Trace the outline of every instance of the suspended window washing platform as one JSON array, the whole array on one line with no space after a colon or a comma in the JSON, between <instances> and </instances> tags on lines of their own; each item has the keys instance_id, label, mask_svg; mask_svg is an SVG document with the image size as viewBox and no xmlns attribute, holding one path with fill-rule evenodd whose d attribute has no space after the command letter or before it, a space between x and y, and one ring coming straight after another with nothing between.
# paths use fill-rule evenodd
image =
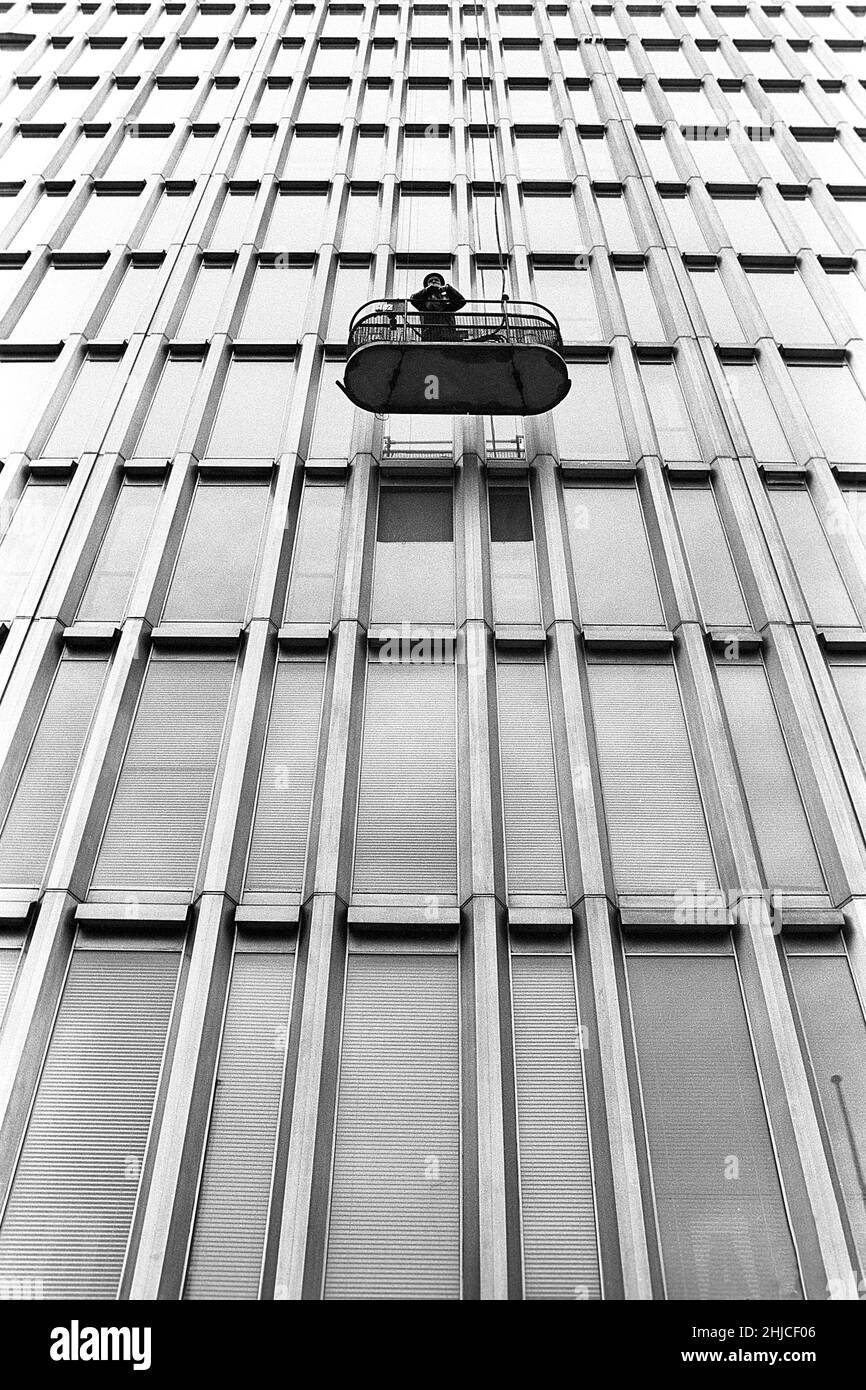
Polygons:
<instances>
[{"instance_id":1,"label":"suspended window washing platform","mask_svg":"<svg viewBox=\"0 0 866 1390\"><path fill-rule=\"evenodd\" d=\"M358 310L350 324L345 379L338 384L356 407L379 414L423 414L534 415L551 410L566 397L571 384L562 354L563 343L557 319L545 307L531 302L470 300L459 313L416 312L405 299L370 301Z\"/></svg>"}]
</instances>

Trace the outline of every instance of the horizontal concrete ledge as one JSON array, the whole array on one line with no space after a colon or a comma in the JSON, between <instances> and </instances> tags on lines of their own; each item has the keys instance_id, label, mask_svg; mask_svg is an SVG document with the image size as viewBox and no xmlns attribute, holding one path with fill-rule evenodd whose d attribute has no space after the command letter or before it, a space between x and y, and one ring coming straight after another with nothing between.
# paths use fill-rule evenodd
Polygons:
<instances>
[{"instance_id":1,"label":"horizontal concrete ledge","mask_svg":"<svg viewBox=\"0 0 866 1390\"><path fill-rule=\"evenodd\" d=\"M582 633L585 646L590 650L605 651L668 651L674 646L674 634L668 629L647 629L636 627L609 627L591 626L583 628Z\"/></svg>"},{"instance_id":2,"label":"horizontal concrete ledge","mask_svg":"<svg viewBox=\"0 0 866 1390\"><path fill-rule=\"evenodd\" d=\"M727 932L732 924L731 914L721 898L711 902L701 901L684 912L672 905L652 908L621 907L619 911L622 930L635 933L646 932L692 932L696 929L706 932Z\"/></svg>"},{"instance_id":3,"label":"horizontal concrete ledge","mask_svg":"<svg viewBox=\"0 0 866 1390\"><path fill-rule=\"evenodd\" d=\"M384 476L400 476L411 475L418 478L452 477L456 467L454 459L439 459L428 457L390 456L382 458L379 465L380 473Z\"/></svg>"},{"instance_id":4,"label":"horizontal concrete ledge","mask_svg":"<svg viewBox=\"0 0 866 1390\"><path fill-rule=\"evenodd\" d=\"M517 477L523 477L529 472L529 463L526 457L518 458L492 458L488 456L482 462L489 473L496 475L505 475Z\"/></svg>"},{"instance_id":5,"label":"horizontal concrete ledge","mask_svg":"<svg viewBox=\"0 0 866 1390\"><path fill-rule=\"evenodd\" d=\"M827 651L838 654L853 653L860 653L866 651L866 632L858 629L817 627L816 631L821 644Z\"/></svg>"},{"instance_id":6,"label":"horizontal concrete ledge","mask_svg":"<svg viewBox=\"0 0 866 1390\"><path fill-rule=\"evenodd\" d=\"M838 462L832 464L832 471L840 483L851 482L861 482L866 480L866 463L842 463Z\"/></svg>"},{"instance_id":7,"label":"horizontal concrete ledge","mask_svg":"<svg viewBox=\"0 0 866 1390\"><path fill-rule=\"evenodd\" d=\"M833 933L845 928L846 922L844 914L840 909L830 908L811 908L776 906L775 917L783 933Z\"/></svg>"},{"instance_id":8,"label":"horizontal concrete ledge","mask_svg":"<svg viewBox=\"0 0 866 1390\"><path fill-rule=\"evenodd\" d=\"M761 473L771 480L784 481L790 479L800 480L806 476L809 470L806 463L792 460L784 461L767 461L757 460L757 466Z\"/></svg>"},{"instance_id":9,"label":"horizontal concrete ledge","mask_svg":"<svg viewBox=\"0 0 866 1390\"><path fill-rule=\"evenodd\" d=\"M350 469L349 463L345 459L335 458L313 458L306 461L303 465L304 475L315 478L327 478L337 480L345 480L348 476Z\"/></svg>"},{"instance_id":10,"label":"horizontal concrete ledge","mask_svg":"<svg viewBox=\"0 0 866 1390\"><path fill-rule=\"evenodd\" d=\"M461 913L459 908L439 906L435 910L435 917L430 915L431 908L418 906L349 906L347 916L348 927L391 930L406 927L416 927L428 930L455 930L460 927Z\"/></svg>"},{"instance_id":11,"label":"horizontal concrete ledge","mask_svg":"<svg viewBox=\"0 0 866 1390\"><path fill-rule=\"evenodd\" d=\"M374 624L368 628L367 640L370 645L379 646L395 641L405 641L411 643L425 641L441 643L451 642L456 644L457 630L455 626L419 625L410 623Z\"/></svg>"},{"instance_id":12,"label":"horizontal concrete ledge","mask_svg":"<svg viewBox=\"0 0 866 1390\"><path fill-rule=\"evenodd\" d=\"M89 903L79 904L75 912L75 920L81 924L100 924L131 927L159 927L174 928L187 925L191 909L190 904L158 904L124 901L113 903Z\"/></svg>"},{"instance_id":13,"label":"horizontal concrete ledge","mask_svg":"<svg viewBox=\"0 0 866 1390\"><path fill-rule=\"evenodd\" d=\"M105 648L113 645L118 635L120 629L116 624L95 622L87 623L82 622L66 627L63 632L63 638L67 646L79 648Z\"/></svg>"},{"instance_id":14,"label":"horizontal concrete ledge","mask_svg":"<svg viewBox=\"0 0 866 1390\"><path fill-rule=\"evenodd\" d=\"M276 929L297 927L300 917L300 906L287 904L285 905L255 905L239 906L235 912L235 924L239 927Z\"/></svg>"},{"instance_id":15,"label":"horizontal concrete ledge","mask_svg":"<svg viewBox=\"0 0 866 1390\"><path fill-rule=\"evenodd\" d=\"M273 458L263 457L259 458L203 458L198 461L198 474L210 478L216 477L221 478L241 477L245 479L252 477L266 478L271 476L276 465Z\"/></svg>"},{"instance_id":16,"label":"horizontal concrete ledge","mask_svg":"<svg viewBox=\"0 0 866 1390\"><path fill-rule=\"evenodd\" d=\"M233 648L239 645L242 631L241 624L223 623L170 623L158 625L152 632L152 641L160 646L179 647Z\"/></svg>"},{"instance_id":17,"label":"horizontal concrete ledge","mask_svg":"<svg viewBox=\"0 0 866 1390\"><path fill-rule=\"evenodd\" d=\"M35 892L28 898L0 900L0 924L7 926L22 926L27 920L34 905L38 900L38 894Z\"/></svg>"},{"instance_id":18,"label":"horizontal concrete ledge","mask_svg":"<svg viewBox=\"0 0 866 1390\"><path fill-rule=\"evenodd\" d=\"M574 924L573 914L570 908L523 908L508 908L508 926L514 929L529 929L541 931L570 930Z\"/></svg>"},{"instance_id":19,"label":"horizontal concrete ledge","mask_svg":"<svg viewBox=\"0 0 866 1390\"><path fill-rule=\"evenodd\" d=\"M539 624L497 624L494 629L494 638L497 648L507 650L541 650L545 647L547 638L545 629Z\"/></svg>"},{"instance_id":20,"label":"horizontal concrete ledge","mask_svg":"<svg viewBox=\"0 0 866 1390\"><path fill-rule=\"evenodd\" d=\"M608 478L612 476L630 478L636 475L637 468L635 462L624 460L583 460L564 458L560 460L560 472L564 479L603 477Z\"/></svg>"},{"instance_id":21,"label":"horizontal concrete ledge","mask_svg":"<svg viewBox=\"0 0 866 1390\"><path fill-rule=\"evenodd\" d=\"M278 632L278 642L281 647L286 648L298 647L303 648L326 648L329 642L331 630L329 624L295 623L282 625Z\"/></svg>"},{"instance_id":22,"label":"horizontal concrete ledge","mask_svg":"<svg viewBox=\"0 0 866 1390\"><path fill-rule=\"evenodd\" d=\"M708 462L702 461L663 461L663 466L668 477L674 481L696 481L708 479L712 473L712 467Z\"/></svg>"},{"instance_id":23,"label":"horizontal concrete ledge","mask_svg":"<svg viewBox=\"0 0 866 1390\"><path fill-rule=\"evenodd\" d=\"M166 458L131 458L124 461L122 465L123 471L126 476L141 478L163 477L170 467L170 460Z\"/></svg>"},{"instance_id":24,"label":"horizontal concrete ledge","mask_svg":"<svg viewBox=\"0 0 866 1390\"><path fill-rule=\"evenodd\" d=\"M40 479L68 479L75 471L77 464L77 459L71 458L40 458L29 463L28 472L30 476Z\"/></svg>"},{"instance_id":25,"label":"horizontal concrete ledge","mask_svg":"<svg viewBox=\"0 0 866 1390\"><path fill-rule=\"evenodd\" d=\"M763 634L753 629L745 628L732 628L728 629L715 627L707 630L707 641L712 650L724 653L728 649L733 646L740 652L754 652L760 650L763 644Z\"/></svg>"}]
</instances>

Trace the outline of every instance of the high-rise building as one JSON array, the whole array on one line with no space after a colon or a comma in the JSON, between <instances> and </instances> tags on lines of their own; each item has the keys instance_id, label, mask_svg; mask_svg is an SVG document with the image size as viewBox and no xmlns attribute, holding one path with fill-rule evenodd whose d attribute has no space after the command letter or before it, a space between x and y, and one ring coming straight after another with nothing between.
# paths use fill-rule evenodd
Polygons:
<instances>
[{"instance_id":1,"label":"high-rise building","mask_svg":"<svg viewBox=\"0 0 866 1390\"><path fill-rule=\"evenodd\" d=\"M866 7L843 4L303 3L20 2L0 5L0 1008L0 1285L15 1295L153 1298L857 1298L866 1264L866 90ZM559 317L572 389L555 413L530 417L364 414L340 393L351 313L367 300L408 295L435 269L471 299L501 300L501 258L511 299L541 301Z\"/></svg>"}]
</instances>

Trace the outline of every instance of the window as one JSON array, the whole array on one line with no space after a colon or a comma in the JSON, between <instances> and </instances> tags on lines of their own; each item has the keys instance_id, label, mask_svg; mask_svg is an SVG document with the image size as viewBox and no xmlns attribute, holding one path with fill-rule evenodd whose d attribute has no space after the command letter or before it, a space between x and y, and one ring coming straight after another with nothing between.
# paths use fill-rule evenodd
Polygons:
<instances>
[{"instance_id":1,"label":"window","mask_svg":"<svg viewBox=\"0 0 866 1390\"><path fill-rule=\"evenodd\" d=\"M580 1030L572 955L522 951L511 954L511 973L524 1291L525 1298L601 1298L593 1175L584 1085L583 1051L574 1045Z\"/></svg>"},{"instance_id":2,"label":"window","mask_svg":"<svg viewBox=\"0 0 866 1390\"><path fill-rule=\"evenodd\" d=\"M134 225L140 217L144 207L144 199L138 195L111 194L92 191L90 197L72 228L63 245L63 251L83 251L92 252L109 249L115 245L128 240ZM56 214L58 205L53 203L53 199L45 199L46 204L53 204Z\"/></svg>"},{"instance_id":3,"label":"window","mask_svg":"<svg viewBox=\"0 0 866 1390\"><path fill-rule=\"evenodd\" d=\"M858 619L839 572L831 547L817 515L810 493L805 486L780 488L771 486L768 495L796 576L814 622L823 625L859 626Z\"/></svg>"},{"instance_id":4,"label":"window","mask_svg":"<svg viewBox=\"0 0 866 1390\"><path fill-rule=\"evenodd\" d=\"M77 621L119 622L123 619L134 582L161 496L161 488L127 479L121 488L78 610Z\"/></svg>"},{"instance_id":5,"label":"window","mask_svg":"<svg viewBox=\"0 0 866 1390\"><path fill-rule=\"evenodd\" d=\"M831 674L856 747L862 761L866 766L866 666L863 661L851 660L834 660L830 665Z\"/></svg>"},{"instance_id":6,"label":"window","mask_svg":"<svg viewBox=\"0 0 866 1390\"><path fill-rule=\"evenodd\" d=\"M790 365L790 373L826 456L832 462L866 462L866 403L853 377L847 367L819 367Z\"/></svg>"},{"instance_id":7,"label":"window","mask_svg":"<svg viewBox=\"0 0 866 1390\"><path fill-rule=\"evenodd\" d=\"M346 206L341 245L344 250L362 251L376 245L379 239L378 232L380 209L378 193L371 193L351 190Z\"/></svg>"},{"instance_id":8,"label":"window","mask_svg":"<svg viewBox=\"0 0 866 1390\"><path fill-rule=\"evenodd\" d=\"M404 118L407 123L423 125L447 125L451 112L451 100L450 83L439 86L418 86L410 83L406 89ZM386 121L390 102L390 87L383 89L367 89L363 111L363 120L372 124L382 124Z\"/></svg>"},{"instance_id":9,"label":"window","mask_svg":"<svg viewBox=\"0 0 866 1390\"><path fill-rule=\"evenodd\" d=\"M535 266L533 270L537 298L554 312L559 322L564 341L600 341L603 336L598 316L591 274L588 268L583 270L568 268Z\"/></svg>"},{"instance_id":10,"label":"window","mask_svg":"<svg viewBox=\"0 0 866 1390\"><path fill-rule=\"evenodd\" d=\"M590 134L585 131L580 136L580 146L587 164L590 178L597 182L617 182L620 176L614 164L610 148L605 134Z\"/></svg>"},{"instance_id":11,"label":"window","mask_svg":"<svg viewBox=\"0 0 866 1390\"><path fill-rule=\"evenodd\" d=\"M235 250L242 242L254 205L254 198L251 194L228 190L220 208L219 214L210 241L211 248Z\"/></svg>"},{"instance_id":12,"label":"window","mask_svg":"<svg viewBox=\"0 0 866 1390\"><path fill-rule=\"evenodd\" d=\"M54 227L68 210L67 194L50 195L44 191L37 195L31 209L16 232L12 233L6 250L28 250L41 244L49 244L53 242L51 234ZM70 244L71 238L68 236L64 249L72 249Z\"/></svg>"},{"instance_id":13,"label":"window","mask_svg":"<svg viewBox=\"0 0 866 1390\"><path fill-rule=\"evenodd\" d=\"M403 252L450 251L452 244L452 216L451 197L449 193L411 193L401 190L398 205L397 250Z\"/></svg>"},{"instance_id":14,"label":"window","mask_svg":"<svg viewBox=\"0 0 866 1390\"><path fill-rule=\"evenodd\" d=\"M59 663L0 833L0 883L12 887L40 887L47 872L107 667L103 660L63 658Z\"/></svg>"},{"instance_id":15,"label":"window","mask_svg":"<svg viewBox=\"0 0 866 1390\"><path fill-rule=\"evenodd\" d=\"M402 149L402 178L406 180L449 182L451 175L451 141L449 128L435 125L428 131L417 133L404 131ZM380 177L384 168L385 142L378 137L374 140L359 138L353 170L353 176L360 179L375 179ZM361 160L362 146L370 146L367 159Z\"/></svg>"},{"instance_id":16,"label":"window","mask_svg":"<svg viewBox=\"0 0 866 1390\"><path fill-rule=\"evenodd\" d=\"M688 151L694 161L701 176L706 182L723 183L749 183L749 178L737 155L734 143L726 135L721 139L692 139L687 142ZM724 130L724 127L713 126L713 130Z\"/></svg>"},{"instance_id":17,"label":"window","mask_svg":"<svg viewBox=\"0 0 866 1390\"><path fill-rule=\"evenodd\" d=\"M670 661L636 662L592 660L587 667L604 808L615 884L619 893L684 893L698 886L715 888L718 882L674 669Z\"/></svg>"},{"instance_id":18,"label":"window","mask_svg":"<svg viewBox=\"0 0 866 1390\"><path fill-rule=\"evenodd\" d=\"M710 335L715 342L735 343L744 342L743 331L735 314L723 280L718 270L707 271L690 268L691 281L700 305ZM701 332L701 325L697 324L697 331Z\"/></svg>"},{"instance_id":19,"label":"window","mask_svg":"<svg viewBox=\"0 0 866 1390\"><path fill-rule=\"evenodd\" d=\"M627 974L666 1293L669 1299L798 1299L802 1293L735 962L726 945L723 954L628 951ZM732 1155L737 1157L739 1181L730 1181Z\"/></svg>"},{"instance_id":20,"label":"window","mask_svg":"<svg viewBox=\"0 0 866 1390\"><path fill-rule=\"evenodd\" d=\"M706 254L707 242L697 220L689 194L679 196L663 197L662 202L664 212L671 226L674 242L682 253Z\"/></svg>"},{"instance_id":21,"label":"window","mask_svg":"<svg viewBox=\"0 0 866 1390\"><path fill-rule=\"evenodd\" d=\"M194 343L208 340L213 333L221 303L231 280L233 267L229 265L216 265L203 262L200 267L178 329L177 337Z\"/></svg>"},{"instance_id":22,"label":"window","mask_svg":"<svg viewBox=\"0 0 866 1390\"><path fill-rule=\"evenodd\" d=\"M539 604L534 542L529 490L525 485L510 487L493 485L489 490L489 507L491 554L491 572L494 620L498 623L538 623L541 619Z\"/></svg>"},{"instance_id":23,"label":"window","mask_svg":"<svg viewBox=\"0 0 866 1390\"><path fill-rule=\"evenodd\" d=\"M100 447L105 426L107 422L104 413L105 402L112 397L120 363L116 360L88 357L83 362L43 450L45 457L77 457L87 448L96 449Z\"/></svg>"},{"instance_id":24,"label":"window","mask_svg":"<svg viewBox=\"0 0 866 1390\"><path fill-rule=\"evenodd\" d=\"M262 244L264 249L272 251L318 250L327 203L327 193L293 193L287 190L281 190L272 206L270 222Z\"/></svg>"},{"instance_id":25,"label":"window","mask_svg":"<svg viewBox=\"0 0 866 1390\"><path fill-rule=\"evenodd\" d=\"M730 243L736 251L754 254L767 254L786 253L786 248L772 223L760 198L728 198L716 200L715 207L730 237Z\"/></svg>"},{"instance_id":26,"label":"window","mask_svg":"<svg viewBox=\"0 0 866 1390\"><path fill-rule=\"evenodd\" d=\"M309 456L347 459L349 454L355 417L355 410L351 403L336 385L337 380L342 378L345 364L341 361L325 361L322 366L315 417L309 447Z\"/></svg>"},{"instance_id":27,"label":"window","mask_svg":"<svg viewBox=\"0 0 866 1390\"><path fill-rule=\"evenodd\" d=\"M99 329L99 337L109 341L127 341L142 319L146 308L151 309L155 303L154 294L160 271L160 265L142 264L132 261L127 264L123 277Z\"/></svg>"},{"instance_id":28,"label":"window","mask_svg":"<svg viewBox=\"0 0 866 1390\"><path fill-rule=\"evenodd\" d=\"M496 666L498 724L505 842L506 878L509 902L519 903L524 894L535 904L535 896L544 894L564 900L565 886L558 800L545 665L542 659L524 660L499 657Z\"/></svg>"},{"instance_id":29,"label":"window","mask_svg":"<svg viewBox=\"0 0 866 1390\"><path fill-rule=\"evenodd\" d=\"M303 489L294 544L284 621L304 623L331 623L344 495L344 485L308 484Z\"/></svg>"},{"instance_id":30,"label":"window","mask_svg":"<svg viewBox=\"0 0 866 1390\"><path fill-rule=\"evenodd\" d=\"M831 342L831 335L800 275L795 270L787 273L749 273L749 282L772 334L778 342L786 344L823 344Z\"/></svg>"},{"instance_id":31,"label":"window","mask_svg":"<svg viewBox=\"0 0 866 1390\"><path fill-rule=\"evenodd\" d=\"M156 656L149 663L96 861L92 889L116 892L157 890L188 895L194 888L234 672L234 658L209 656L176 658Z\"/></svg>"},{"instance_id":32,"label":"window","mask_svg":"<svg viewBox=\"0 0 866 1390\"><path fill-rule=\"evenodd\" d=\"M809 197L791 197L787 202L787 207L798 226L799 245L794 248L800 252L804 250L813 250L817 256L838 256L838 247L834 237L816 206ZM845 202L842 214L854 204Z\"/></svg>"},{"instance_id":33,"label":"window","mask_svg":"<svg viewBox=\"0 0 866 1390\"><path fill-rule=\"evenodd\" d=\"M349 325L354 314L371 296L370 281L371 269L370 265L357 265L340 263L337 267L328 323L327 336L331 342L344 342L348 339Z\"/></svg>"},{"instance_id":34,"label":"window","mask_svg":"<svg viewBox=\"0 0 866 1390\"><path fill-rule=\"evenodd\" d=\"M196 489L163 613L163 621L208 621L243 622L246 616L264 516L268 500L268 488L260 484L212 483L200 481Z\"/></svg>"},{"instance_id":35,"label":"window","mask_svg":"<svg viewBox=\"0 0 866 1390\"><path fill-rule=\"evenodd\" d=\"M640 136L640 145L654 180L658 183L674 183L681 182L681 178L678 173L665 137L661 136Z\"/></svg>"},{"instance_id":36,"label":"window","mask_svg":"<svg viewBox=\"0 0 866 1390\"><path fill-rule=\"evenodd\" d=\"M791 939L787 944L786 956L796 1004L803 1028L808 1062L812 1072L847 1213L861 1265L866 1261L866 1232L858 1155L851 1136L863 1133L866 1098L861 1060L866 1039L863 1010L841 938L828 936L813 944Z\"/></svg>"},{"instance_id":37,"label":"window","mask_svg":"<svg viewBox=\"0 0 866 1390\"><path fill-rule=\"evenodd\" d=\"M569 177L559 136L534 137L526 136L516 136L515 144L519 171L523 180L568 181ZM483 162L477 161L475 167L479 172L478 177L484 177L480 172L484 167Z\"/></svg>"},{"instance_id":38,"label":"window","mask_svg":"<svg viewBox=\"0 0 866 1390\"><path fill-rule=\"evenodd\" d=\"M64 338L74 329L83 330L84 325L82 317L85 308L94 296L100 277L100 269L92 267L71 267L51 265L22 313L11 336L14 340L33 343L54 342Z\"/></svg>"},{"instance_id":39,"label":"window","mask_svg":"<svg viewBox=\"0 0 866 1390\"><path fill-rule=\"evenodd\" d=\"M582 361L568 364L572 387L569 394L557 409L554 422L561 458L604 460L624 460L629 457L609 364L605 362ZM587 409L587 401L595 402L592 410Z\"/></svg>"},{"instance_id":40,"label":"window","mask_svg":"<svg viewBox=\"0 0 866 1390\"><path fill-rule=\"evenodd\" d=\"M380 496L371 621L378 623L411 622L453 624L455 612L453 525L453 496L450 488L413 488L383 487Z\"/></svg>"},{"instance_id":41,"label":"window","mask_svg":"<svg viewBox=\"0 0 866 1390\"><path fill-rule=\"evenodd\" d=\"M51 527L66 490L65 485L30 482L25 487L0 543L0 620L10 620L15 617L31 576L41 555L47 550Z\"/></svg>"},{"instance_id":42,"label":"window","mask_svg":"<svg viewBox=\"0 0 866 1390\"><path fill-rule=\"evenodd\" d=\"M38 415L44 407L55 376L54 363L45 361L0 361L0 400L4 404L0 416L0 454L27 449Z\"/></svg>"},{"instance_id":43,"label":"window","mask_svg":"<svg viewBox=\"0 0 866 1390\"><path fill-rule=\"evenodd\" d=\"M182 239L185 233L187 220L192 213L194 205L190 200L192 196L188 191L165 188L157 204L153 216L141 238L141 248L145 250L163 250Z\"/></svg>"},{"instance_id":44,"label":"window","mask_svg":"<svg viewBox=\"0 0 866 1390\"><path fill-rule=\"evenodd\" d=\"M635 254L639 250L626 201L622 196L605 196L597 198L597 205L608 247L611 251Z\"/></svg>"},{"instance_id":45,"label":"window","mask_svg":"<svg viewBox=\"0 0 866 1390\"><path fill-rule=\"evenodd\" d=\"M456 793L456 727L455 672L452 662L410 662L371 659L368 663L357 812L354 875L354 893L444 895L453 899L457 888Z\"/></svg>"},{"instance_id":46,"label":"window","mask_svg":"<svg viewBox=\"0 0 866 1390\"><path fill-rule=\"evenodd\" d=\"M764 667L758 662L717 662L717 675L735 756L768 888L823 891L824 882Z\"/></svg>"},{"instance_id":47,"label":"window","mask_svg":"<svg viewBox=\"0 0 866 1390\"><path fill-rule=\"evenodd\" d=\"M321 717L325 670L325 661L282 659L277 662L266 738L262 758L244 890L246 899L259 893L299 896L303 890L308 835L316 774L319 727Z\"/></svg>"},{"instance_id":48,"label":"window","mask_svg":"<svg viewBox=\"0 0 866 1390\"><path fill-rule=\"evenodd\" d=\"M657 440L662 457L667 460L700 460L701 454L674 365L670 363L641 362L640 371Z\"/></svg>"},{"instance_id":49,"label":"window","mask_svg":"<svg viewBox=\"0 0 866 1390\"><path fill-rule=\"evenodd\" d=\"M230 363L206 451L210 457L275 458L280 451L284 418L290 401L295 363L291 360L254 359L234 357Z\"/></svg>"},{"instance_id":50,"label":"window","mask_svg":"<svg viewBox=\"0 0 866 1390\"><path fill-rule=\"evenodd\" d=\"M329 178L333 169L337 153L338 140L336 136L324 135L296 130L290 145L283 176L287 180L300 180L309 179L320 180Z\"/></svg>"},{"instance_id":51,"label":"window","mask_svg":"<svg viewBox=\"0 0 866 1390\"><path fill-rule=\"evenodd\" d=\"M750 364L728 364L724 368L751 452L758 462L788 462L793 460L793 455L757 366Z\"/></svg>"},{"instance_id":52,"label":"window","mask_svg":"<svg viewBox=\"0 0 866 1390\"><path fill-rule=\"evenodd\" d=\"M617 284L623 303L631 335L634 341L662 341L667 337L661 322L647 273L644 269L617 268L615 272Z\"/></svg>"},{"instance_id":53,"label":"window","mask_svg":"<svg viewBox=\"0 0 866 1390\"><path fill-rule=\"evenodd\" d=\"M580 620L583 626L618 624L662 624L663 615L640 503L635 487L631 484L623 486L583 486L566 488L564 493L566 514ZM629 554L628 567L622 564L622 554Z\"/></svg>"},{"instance_id":54,"label":"window","mask_svg":"<svg viewBox=\"0 0 866 1390\"><path fill-rule=\"evenodd\" d=\"M0 1228L0 1278L37 1279L48 1298L116 1299L146 1155L181 958L178 942L169 939L156 950L132 939L122 950L80 940L72 956ZM75 1057L75 1082L70 1085L70 1060ZM53 1174L46 1192L45 1173Z\"/></svg>"},{"instance_id":55,"label":"window","mask_svg":"<svg viewBox=\"0 0 866 1390\"><path fill-rule=\"evenodd\" d=\"M456 1298L460 1297L461 1241L459 978L455 954L349 953L346 979L324 1292L325 1298ZM435 1155L436 1181L427 1180L431 1155Z\"/></svg>"},{"instance_id":56,"label":"window","mask_svg":"<svg viewBox=\"0 0 866 1390\"><path fill-rule=\"evenodd\" d=\"M308 292L312 283L313 266L260 261L256 268L240 330L240 337L248 341L266 343L271 342L288 343L299 341L306 312Z\"/></svg>"},{"instance_id":57,"label":"window","mask_svg":"<svg viewBox=\"0 0 866 1390\"><path fill-rule=\"evenodd\" d=\"M113 180L137 180L162 171L170 144L169 137L152 135L138 127L128 127L121 143L107 169L107 177ZM176 177L186 177L181 172Z\"/></svg>"},{"instance_id":58,"label":"window","mask_svg":"<svg viewBox=\"0 0 866 1390\"><path fill-rule=\"evenodd\" d=\"M749 627L750 620L713 492L710 487L677 485L672 490L673 502L701 615L707 626Z\"/></svg>"},{"instance_id":59,"label":"window","mask_svg":"<svg viewBox=\"0 0 866 1390\"><path fill-rule=\"evenodd\" d=\"M524 192L523 205L530 248L535 251L550 252L569 252L573 255L580 246L580 236L575 206L571 195L556 196L536 195Z\"/></svg>"},{"instance_id":60,"label":"window","mask_svg":"<svg viewBox=\"0 0 866 1390\"><path fill-rule=\"evenodd\" d=\"M203 360L169 356L166 361L134 452L137 456L149 458L171 458L182 435L203 366Z\"/></svg>"},{"instance_id":61,"label":"window","mask_svg":"<svg viewBox=\"0 0 866 1390\"><path fill-rule=\"evenodd\" d=\"M262 178L266 171L270 172L273 168L274 150L274 133L271 127L265 126L261 128L251 128L247 132L238 162L234 169L233 178L243 181L256 181Z\"/></svg>"},{"instance_id":62,"label":"window","mask_svg":"<svg viewBox=\"0 0 866 1390\"><path fill-rule=\"evenodd\" d=\"M294 951L282 940L254 944L239 934L236 940L209 1127L184 1290L185 1299L258 1298L260 1286L285 1067L285 1053L294 970Z\"/></svg>"}]
</instances>

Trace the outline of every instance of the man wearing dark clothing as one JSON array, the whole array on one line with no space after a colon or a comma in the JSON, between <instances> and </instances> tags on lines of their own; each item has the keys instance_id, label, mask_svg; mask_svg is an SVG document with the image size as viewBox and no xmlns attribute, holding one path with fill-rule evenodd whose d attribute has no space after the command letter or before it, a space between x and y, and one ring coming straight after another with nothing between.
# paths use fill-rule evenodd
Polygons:
<instances>
[{"instance_id":1,"label":"man wearing dark clothing","mask_svg":"<svg viewBox=\"0 0 866 1390\"><path fill-rule=\"evenodd\" d=\"M433 272L425 276L421 290L410 297L410 302L422 317L421 336L424 341L458 341L458 335L456 326L455 313L464 307L467 301L456 289L447 283L441 274Z\"/></svg>"}]
</instances>

